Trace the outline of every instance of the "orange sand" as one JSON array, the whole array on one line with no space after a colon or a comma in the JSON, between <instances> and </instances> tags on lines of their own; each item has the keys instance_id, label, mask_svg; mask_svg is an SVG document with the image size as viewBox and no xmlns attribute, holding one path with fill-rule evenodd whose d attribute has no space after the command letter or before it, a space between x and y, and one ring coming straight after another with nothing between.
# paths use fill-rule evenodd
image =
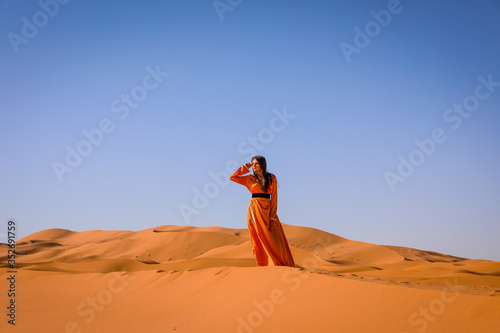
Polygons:
<instances>
[{"instance_id":1,"label":"orange sand","mask_svg":"<svg viewBox=\"0 0 500 333\"><path fill-rule=\"evenodd\" d=\"M95 230L80 232L57 229L43 230L17 241L16 306L16 326L8 324L7 307L10 299L7 294L9 288L6 244L0 244L0 332L76 332L245 332L398 332L500 332L500 263L486 260L471 260L432 252L392 246L382 246L350 240L314 229L283 224L296 264L301 268L279 267L256 267L247 230L216 227L195 227L163 226L136 232Z\"/></svg>"}]
</instances>

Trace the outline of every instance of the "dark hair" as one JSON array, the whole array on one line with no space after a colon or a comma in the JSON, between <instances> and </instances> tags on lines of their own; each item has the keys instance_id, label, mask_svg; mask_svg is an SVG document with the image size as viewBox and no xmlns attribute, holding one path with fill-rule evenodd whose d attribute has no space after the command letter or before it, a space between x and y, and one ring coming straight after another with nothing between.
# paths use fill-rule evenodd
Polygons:
<instances>
[{"instance_id":1,"label":"dark hair","mask_svg":"<svg viewBox=\"0 0 500 333\"><path fill-rule=\"evenodd\" d=\"M272 183L273 179L273 174L267 172L267 163L265 157L258 155L251 158L252 162L255 158L259 164L262 172L263 180L260 184L261 188L263 192L267 192L267 191ZM257 181L257 177L254 171L254 177Z\"/></svg>"}]
</instances>

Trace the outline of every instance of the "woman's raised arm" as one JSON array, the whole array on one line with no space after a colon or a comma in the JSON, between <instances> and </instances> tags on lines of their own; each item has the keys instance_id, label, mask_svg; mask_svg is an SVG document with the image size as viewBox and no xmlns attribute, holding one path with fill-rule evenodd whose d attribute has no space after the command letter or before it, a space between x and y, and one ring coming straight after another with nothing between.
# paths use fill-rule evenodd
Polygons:
<instances>
[{"instance_id":1,"label":"woman's raised arm","mask_svg":"<svg viewBox=\"0 0 500 333\"><path fill-rule=\"evenodd\" d=\"M250 177L249 172L250 171L248 166L247 165L248 163L243 165L239 168L230 176L230 180L245 186L247 185L248 177Z\"/></svg>"}]
</instances>

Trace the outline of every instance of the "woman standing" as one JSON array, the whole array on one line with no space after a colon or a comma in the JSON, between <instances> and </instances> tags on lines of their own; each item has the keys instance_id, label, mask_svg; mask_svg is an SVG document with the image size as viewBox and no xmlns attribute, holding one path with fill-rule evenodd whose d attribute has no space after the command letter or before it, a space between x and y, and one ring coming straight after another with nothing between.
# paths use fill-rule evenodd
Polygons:
<instances>
[{"instance_id":1,"label":"woman standing","mask_svg":"<svg viewBox=\"0 0 500 333\"><path fill-rule=\"evenodd\" d=\"M282 227L277 215L277 183L275 175L267 172L267 166L266 159L262 156L256 156L251 159L252 163L247 163L243 165L229 177L231 180L247 187L252 194L252 198L249 205L247 213L247 222L250 233L254 256L258 266L268 266L268 256L271 258L275 266L287 266L296 267L286 238ZM253 175L248 174L251 167L253 170Z\"/></svg>"}]
</instances>

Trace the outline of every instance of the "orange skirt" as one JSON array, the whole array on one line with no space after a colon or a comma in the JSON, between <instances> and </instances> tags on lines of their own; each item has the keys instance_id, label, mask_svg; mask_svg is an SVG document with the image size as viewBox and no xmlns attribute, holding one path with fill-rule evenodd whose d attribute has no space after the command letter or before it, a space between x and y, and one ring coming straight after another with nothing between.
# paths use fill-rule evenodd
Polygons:
<instances>
[{"instance_id":1,"label":"orange skirt","mask_svg":"<svg viewBox=\"0 0 500 333\"><path fill-rule=\"evenodd\" d=\"M249 205L247 215L247 222L250 233L251 240L253 248L253 253L258 266L268 266L268 257L270 257L275 266L285 266L296 267L286 238L281 224L276 214L275 219L270 219L269 215L270 209L270 200L265 198L252 198Z\"/></svg>"}]
</instances>

